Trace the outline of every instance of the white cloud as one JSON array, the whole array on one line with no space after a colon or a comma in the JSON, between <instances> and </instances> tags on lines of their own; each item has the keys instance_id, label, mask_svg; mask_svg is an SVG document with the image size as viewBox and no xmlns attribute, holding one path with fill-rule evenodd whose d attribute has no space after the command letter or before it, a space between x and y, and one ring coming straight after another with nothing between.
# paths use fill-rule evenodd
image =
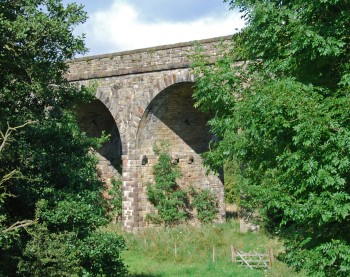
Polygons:
<instances>
[{"instance_id":1,"label":"white cloud","mask_svg":"<svg viewBox=\"0 0 350 277\"><path fill-rule=\"evenodd\" d=\"M116 0L109 10L98 11L90 15L90 19L81 29L87 36L87 45L91 50L89 54L97 54L127 50L160 45L208 38L233 34L235 30L243 27L244 23L239 14L228 10L227 13L219 18L213 17L198 18L190 22L145 22L141 20L137 10L130 5L123 1Z\"/></svg>"}]
</instances>

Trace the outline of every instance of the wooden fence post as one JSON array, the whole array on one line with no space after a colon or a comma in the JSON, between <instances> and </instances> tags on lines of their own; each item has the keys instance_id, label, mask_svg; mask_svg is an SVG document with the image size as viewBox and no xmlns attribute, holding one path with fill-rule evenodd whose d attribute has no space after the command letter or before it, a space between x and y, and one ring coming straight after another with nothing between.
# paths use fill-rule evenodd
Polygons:
<instances>
[{"instance_id":1,"label":"wooden fence post","mask_svg":"<svg viewBox=\"0 0 350 277\"><path fill-rule=\"evenodd\" d=\"M214 264L215 262L215 246L213 246L212 258L213 262Z\"/></svg>"},{"instance_id":2,"label":"wooden fence post","mask_svg":"<svg viewBox=\"0 0 350 277\"><path fill-rule=\"evenodd\" d=\"M235 263L236 263L236 259L235 250L233 246L231 244L231 261Z\"/></svg>"},{"instance_id":3,"label":"wooden fence post","mask_svg":"<svg viewBox=\"0 0 350 277\"><path fill-rule=\"evenodd\" d=\"M274 260L273 253L273 252L271 248L269 250L269 254L270 268L272 267L273 263L273 258Z\"/></svg>"}]
</instances>

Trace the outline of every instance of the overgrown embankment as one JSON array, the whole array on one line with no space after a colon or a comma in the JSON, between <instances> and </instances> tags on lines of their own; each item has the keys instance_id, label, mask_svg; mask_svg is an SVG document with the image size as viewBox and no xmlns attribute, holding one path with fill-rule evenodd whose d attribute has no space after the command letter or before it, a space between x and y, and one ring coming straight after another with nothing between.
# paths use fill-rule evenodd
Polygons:
<instances>
[{"instance_id":1,"label":"overgrown embankment","mask_svg":"<svg viewBox=\"0 0 350 277\"><path fill-rule=\"evenodd\" d=\"M271 249L276 255L283 250L281 243L273 239L268 238L265 234L260 232L243 234L239 232L239 223L235 220L222 224L211 224L199 226L180 225L172 228L148 228L136 234L123 234L128 249L123 254L123 259L128 266L131 276L146 276L150 277L161 276L221 276L303 276L294 272L279 261L275 260L271 269L261 270L253 270L231 263L231 245L236 249L247 252L250 251L264 252ZM214 262L213 259L213 247L214 249Z\"/></svg>"}]
</instances>

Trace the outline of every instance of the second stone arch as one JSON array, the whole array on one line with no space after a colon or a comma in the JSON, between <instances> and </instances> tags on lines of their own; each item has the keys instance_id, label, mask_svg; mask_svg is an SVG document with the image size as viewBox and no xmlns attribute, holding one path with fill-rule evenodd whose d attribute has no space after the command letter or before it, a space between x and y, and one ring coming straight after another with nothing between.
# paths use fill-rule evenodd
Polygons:
<instances>
[{"instance_id":1,"label":"second stone arch","mask_svg":"<svg viewBox=\"0 0 350 277\"><path fill-rule=\"evenodd\" d=\"M223 189L223 176L217 176L213 174L207 174L207 170L204 166L201 154L208 150L209 143L212 138L208 125L209 115L202 112L194 107L194 101L192 97L194 82L180 82L169 86L160 91L158 95L154 97L147 107L140 121L137 133L135 155L139 157L135 171L137 176L136 181L138 196L138 227L144 227L148 225L146 218L146 214L156 212L154 208L147 199L146 184L153 181L152 167L157 162L157 158L153 150L154 144L164 141L169 145L169 151L173 161L179 165L183 176L177 181L181 187L187 189L191 186L201 189L209 189L217 195L219 205L217 221L223 221L225 217L224 192Z\"/></svg>"}]
</instances>

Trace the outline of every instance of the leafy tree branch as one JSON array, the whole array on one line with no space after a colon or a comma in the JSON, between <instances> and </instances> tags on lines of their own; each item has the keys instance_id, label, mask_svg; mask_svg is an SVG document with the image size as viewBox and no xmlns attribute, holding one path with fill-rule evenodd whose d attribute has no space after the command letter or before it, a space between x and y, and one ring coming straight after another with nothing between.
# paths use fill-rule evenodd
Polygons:
<instances>
[{"instance_id":1,"label":"leafy tree branch","mask_svg":"<svg viewBox=\"0 0 350 277\"><path fill-rule=\"evenodd\" d=\"M68 61L77 55L85 53L84 36L76 36L73 31L76 26L84 22L87 17L82 6L75 3L64 4L61 0L2 0L0 4L0 128L0 170L1 182L0 229L0 276L126 276L126 270L121 259L120 254L124 246L122 238L114 234L99 231L100 227L108 224L107 206L102 196L103 185L98 176L96 168L97 159L90 150L100 148L106 137L98 139L88 137L79 128L73 108L94 99L96 85L79 86L69 83L67 79Z\"/></svg>"},{"instance_id":2,"label":"leafy tree branch","mask_svg":"<svg viewBox=\"0 0 350 277\"><path fill-rule=\"evenodd\" d=\"M1 137L0 152L0 154L5 146L5 145L8 141L10 137L11 133L25 127L26 126L30 124L34 124L36 122L34 121L27 121L23 124L15 127L10 127L8 123L7 125L8 125L6 130L4 134L1 130L0 133Z\"/></svg>"},{"instance_id":3,"label":"leafy tree branch","mask_svg":"<svg viewBox=\"0 0 350 277\"><path fill-rule=\"evenodd\" d=\"M206 163L213 169L227 160L237 164L238 190L243 196L240 204L252 209L257 209L266 230L284 240L286 252L280 258L297 270L306 270L311 276L348 276L350 272L350 237L348 233L350 210L350 127L349 123L350 105L349 95L350 25L350 7L348 1L283 1L229 0L231 7L241 10L247 26L233 38L233 48L212 66L207 66L200 54L195 56L194 71L198 77L194 97L196 101L196 106L215 115L209 122L213 133L219 138L205 155Z\"/></svg>"}]
</instances>

